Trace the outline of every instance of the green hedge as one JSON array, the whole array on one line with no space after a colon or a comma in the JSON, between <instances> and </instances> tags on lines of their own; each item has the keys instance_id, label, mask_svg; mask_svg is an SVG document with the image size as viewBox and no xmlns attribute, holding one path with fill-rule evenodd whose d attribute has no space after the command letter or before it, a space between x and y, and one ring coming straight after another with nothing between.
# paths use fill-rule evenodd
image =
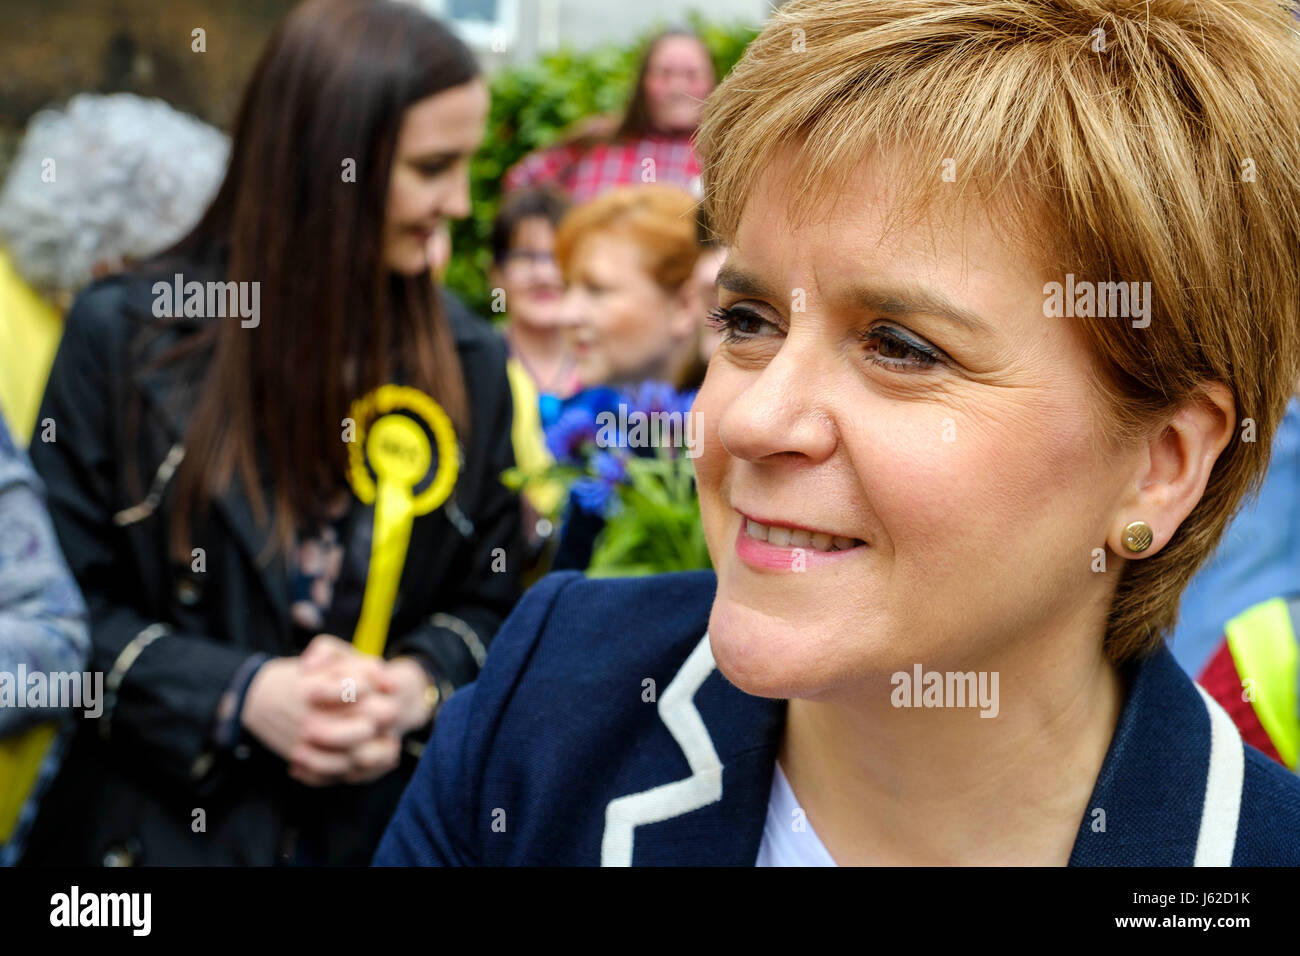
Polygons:
<instances>
[{"instance_id":1,"label":"green hedge","mask_svg":"<svg viewBox=\"0 0 1300 956\"><path fill-rule=\"evenodd\" d=\"M565 130L584 117L605 113L620 114L628 99L644 45L657 28L627 47L611 45L581 53L565 50L554 52L529 65L502 70L490 79L492 101L484 145L471 164L472 216L452 224L453 256L444 281L477 313L491 317L487 275L491 265L490 230L499 205L501 181L506 171L527 153L555 142ZM758 30L750 25L709 23L697 14L690 17L690 24L708 45L719 78L730 71Z\"/></svg>"}]
</instances>

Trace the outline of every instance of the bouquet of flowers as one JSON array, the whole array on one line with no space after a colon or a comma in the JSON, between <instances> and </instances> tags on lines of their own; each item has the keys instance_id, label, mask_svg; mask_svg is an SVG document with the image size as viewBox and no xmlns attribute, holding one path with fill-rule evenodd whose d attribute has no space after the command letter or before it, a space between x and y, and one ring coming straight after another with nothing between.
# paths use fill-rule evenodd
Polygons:
<instances>
[{"instance_id":1,"label":"bouquet of flowers","mask_svg":"<svg viewBox=\"0 0 1300 956\"><path fill-rule=\"evenodd\" d=\"M570 491L570 507L605 519L587 572L593 576L637 575L711 567L703 535L694 480L693 458L698 454L701 438L691 409L695 392L680 393L665 383L647 383L627 393L597 388L569 405L546 430L547 445L556 462L545 477L563 480Z\"/></svg>"}]
</instances>

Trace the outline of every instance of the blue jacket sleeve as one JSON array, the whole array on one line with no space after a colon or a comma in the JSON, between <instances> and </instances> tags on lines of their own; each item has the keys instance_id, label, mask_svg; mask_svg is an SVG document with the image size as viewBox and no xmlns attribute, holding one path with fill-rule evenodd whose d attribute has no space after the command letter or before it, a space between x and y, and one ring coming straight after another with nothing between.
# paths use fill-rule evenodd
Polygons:
<instances>
[{"instance_id":1,"label":"blue jacket sleeve","mask_svg":"<svg viewBox=\"0 0 1300 956\"><path fill-rule=\"evenodd\" d=\"M527 592L499 631L477 681L457 691L441 710L429 743L372 860L375 866L477 865L482 863L481 843L493 833L492 807L482 806L479 798L487 775L496 731L511 700L512 691L523 676L562 589L584 577L578 573L548 575Z\"/></svg>"}]
</instances>

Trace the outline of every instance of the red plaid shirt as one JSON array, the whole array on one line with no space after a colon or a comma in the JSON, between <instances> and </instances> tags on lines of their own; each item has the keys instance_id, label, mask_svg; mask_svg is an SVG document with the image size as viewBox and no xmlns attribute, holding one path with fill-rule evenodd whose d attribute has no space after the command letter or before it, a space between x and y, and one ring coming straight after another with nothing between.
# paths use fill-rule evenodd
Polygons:
<instances>
[{"instance_id":1,"label":"red plaid shirt","mask_svg":"<svg viewBox=\"0 0 1300 956\"><path fill-rule=\"evenodd\" d=\"M561 188L577 204L615 187L650 182L677 185L698 197L700 193L700 166L690 137L649 136L639 140L599 144L593 147L561 146L535 151L522 159L507 172L504 182L505 192L531 186L552 185Z\"/></svg>"}]
</instances>

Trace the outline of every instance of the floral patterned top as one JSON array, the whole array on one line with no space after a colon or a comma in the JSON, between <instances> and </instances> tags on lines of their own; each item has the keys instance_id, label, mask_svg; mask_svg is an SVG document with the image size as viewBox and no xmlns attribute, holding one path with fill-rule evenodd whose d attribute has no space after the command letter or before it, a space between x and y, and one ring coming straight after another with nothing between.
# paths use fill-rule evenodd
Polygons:
<instances>
[{"instance_id":1,"label":"floral patterned top","mask_svg":"<svg viewBox=\"0 0 1300 956\"><path fill-rule=\"evenodd\" d=\"M341 572L345 553L344 528L351 500L347 492L340 492L331 503L327 522L318 523L310 534L299 536L294 549L290 573L291 615L295 626L313 636L323 630L334 599L335 586Z\"/></svg>"},{"instance_id":2,"label":"floral patterned top","mask_svg":"<svg viewBox=\"0 0 1300 956\"><path fill-rule=\"evenodd\" d=\"M15 446L4 423L0 418L0 670L20 694L18 673L79 672L86 666L91 651L86 609L80 592L62 554L42 497L41 485L25 454ZM12 866L21 855L25 835L34 820L38 802L58 770L71 727L65 726L44 753L36 779L20 809L16 825L6 842L0 842L0 866ZM51 719L51 712L42 708L0 706L0 738L12 737Z\"/></svg>"},{"instance_id":3,"label":"floral patterned top","mask_svg":"<svg viewBox=\"0 0 1300 956\"><path fill-rule=\"evenodd\" d=\"M84 601L59 547L44 501L39 480L24 453L15 447L6 427L0 420L0 670L13 675L21 663L28 672L74 672L83 670L89 657L90 641ZM50 718L51 714L34 709L0 707L0 736L6 736Z\"/></svg>"}]
</instances>

